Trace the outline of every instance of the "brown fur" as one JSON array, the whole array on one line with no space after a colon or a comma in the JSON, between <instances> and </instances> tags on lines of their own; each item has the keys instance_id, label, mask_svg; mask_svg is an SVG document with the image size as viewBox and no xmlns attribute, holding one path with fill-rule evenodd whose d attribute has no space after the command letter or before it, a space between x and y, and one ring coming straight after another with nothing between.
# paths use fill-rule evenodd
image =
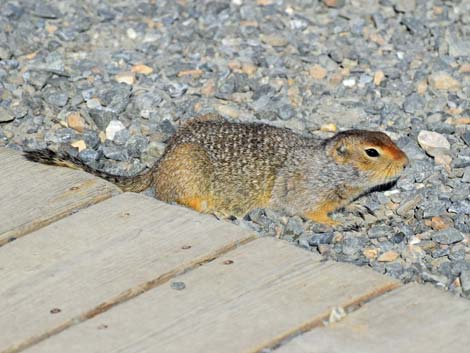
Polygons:
<instances>
[{"instance_id":1,"label":"brown fur","mask_svg":"<svg viewBox=\"0 0 470 353\"><path fill-rule=\"evenodd\" d=\"M309 138L295 133L290 130L262 124L244 124L230 123L215 115L207 115L192 120L183 125L170 140L167 149L157 165L137 177L123 177L113 176L94 170L77 159L42 151L27 152L26 156L30 159L45 163L77 167L114 182L125 190L138 191L150 186L155 187L156 197L167 202L176 202L201 212L240 216L257 207L268 207L304 217L321 223L334 224L329 214L373 187L396 179L409 161L406 156L385 133L360 130L351 130L339 133L329 139L323 140ZM366 149L374 149L378 156L368 156Z\"/></svg>"}]
</instances>

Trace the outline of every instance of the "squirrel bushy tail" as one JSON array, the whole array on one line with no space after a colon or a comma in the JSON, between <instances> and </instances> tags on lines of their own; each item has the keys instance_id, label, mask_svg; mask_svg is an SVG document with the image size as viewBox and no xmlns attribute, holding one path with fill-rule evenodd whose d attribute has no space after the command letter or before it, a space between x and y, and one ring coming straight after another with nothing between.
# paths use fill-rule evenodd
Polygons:
<instances>
[{"instance_id":1,"label":"squirrel bushy tail","mask_svg":"<svg viewBox=\"0 0 470 353\"><path fill-rule=\"evenodd\" d=\"M63 152L55 152L48 149L43 149L41 150L31 150L23 152L25 158L31 161L51 165L62 166L87 172L113 183L124 191L136 192L140 192L151 186L153 179L153 174L152 169L148 169L134 176L124 176L114 175L89 166L79 159Z\"/></svg>"}]
</instances>

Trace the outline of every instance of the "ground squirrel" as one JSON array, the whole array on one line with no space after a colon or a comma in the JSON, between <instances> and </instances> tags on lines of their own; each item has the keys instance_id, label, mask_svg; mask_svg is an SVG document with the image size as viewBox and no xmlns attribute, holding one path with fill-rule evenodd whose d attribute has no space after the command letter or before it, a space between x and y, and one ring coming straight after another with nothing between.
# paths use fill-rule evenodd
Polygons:
<instances>
[{"instance_id":1,"label":"ground squirrel","mask_svg":"<svg viewBox=\"0 0 470 353\"><path fill-rule=\"evenodd\" d=\"M115 183L125 191L141 191L149 187L155 188L156 197L167 202L176 202L201 212L227 215L242 216L254 208L270 208L325 224L334 225L329 213L346 205L373 187L396 180L408 162L408 158L387 135L381 132L361 130L350 130L339 133L325 140L302 136L288 129L257 123L233 123L216 116L209 115L191 120L182 125L171 139L162 157L155 166L136 176L128 177L110 175L89 167L78 159L68 155L45 150L24 152L27 158L39 162L83 169Z\"/></svg>"}]
</instances>

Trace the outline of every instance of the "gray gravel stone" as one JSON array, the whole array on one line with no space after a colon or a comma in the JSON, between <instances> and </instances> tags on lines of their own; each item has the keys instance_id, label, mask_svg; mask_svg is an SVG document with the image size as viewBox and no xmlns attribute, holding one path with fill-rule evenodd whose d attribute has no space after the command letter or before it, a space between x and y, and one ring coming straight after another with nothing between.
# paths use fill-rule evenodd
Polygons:
<instances>
[{"instance_id":1,"label":"gray gravel stone","mask_svg":"<svg viewBox=\"0 0 470 353\"><path fill-rule=\"evenodd\" d=\"M76 28L72 27L67 27L69 28L62 28L56 31L55 34L60 40L68 42L73 41L77 38L78 34L79 34Z\"/></svg>"},{"instance_id":2,"label":"gray gravel stone","mask_svg":"<svg viewBox=\"0 0 470 353\"><path fill-rule=\"evenodd\" d=\"M392 262L394 263L389 263L385 264L385 273L388 274L393 277L396 278L400 279L403 275L405 271L405 269L403 265L401 263L397 262Z\"/></svg>"},{"instance_id":3,"label":"gray gravel stone","mask_svg":"<svg viewBox=\"0 0 470 353\"><path fill-rule=\"evenodd\" d=\"M454 222L455 228L459 230L464 233L470 233L470 221L468 216L463 214L457 214L454 220Z\"/></svg>"},{"instance_id":4,"label":"gray gravel stone","mask_svg":"<svg viewBox=\"0 0 470 353\"><path fill-rule=\"evenodd\" d=\"M425 103L424 98L419 95L415 93L413 93L413 94L407 97L404 103L404 108L405 112L412 114L414 114L422 111L425 105Z\"/></svg>"},{"instance_id":5,"label":"gray gravel stone","mask_svg":"<svg viewBox=\"0 0 470 353\"><path fill-rule=\"evenodd\" d=\"M457 158L453 160L452 165L455 168L465 168L470 166L470 157L462 156L459 158Z\"/></svg>"},{"instance_id":6,"label":"gray gravel stone","mask_svg":"<svg viewBox=\"0 0 470 353\"><path fill-rule=\"evenodd\" d=\"M50 132L46 133L45 140L56 144L66 144L70 143L74 140L78 140L78 136L75 130L68 128L62 128L58 129L54 132Z\"/></svg>"},{"instance_id":7,"label":"gray gravel stone","mask_svg":"<svg viewBox=\"0 0 470 353\"><path fill-rule=\"evenodd\" d=\"M60 11L55 7L43 1L38 1L35 5L32 13L36 16L47 19L56 19L60 17L61 15Z\"/></svg>"},{"instance_id":8,"label":"gray gravel stone","mask_svg":"<svg viewBox=\"0 0 470 353\"><path fill-rule=\"evenodd\" d=\"M84 130L82 137L86 144L89 148L95 149L99 146L100 142L100 140L98 132L91 130L86 130L85 132Z\"/></svg>"},{"instance_id":9,"label":"gray gravel stone","mask_svg":"<svg viewBox=\"0 0 470 353\"><path fill-rule=\"evenodd\" d=\"M346 235L341 243L342 247L341 249L343 254L350 256L351 256L351 259L357 259L359 253L363 248L367 242L367 241L366 237L362 237L355 235Z\"/></svg>"},{"instance_id":10,"label":"gray gravel stone","mask_svg":"<svg viewBox=\"0 0 470 353\"><path fill-rule=\"evenodd\" d=\"M441 215L442 214L446 211L447 207L446 203L443 203L443 202L436 199L430 199L420 206L423 210L423 218L430 218Z\"/></svg>"},{"instance_id":11,"label":"gray gravel stone","mask_svg":"<svg viewBox=\"0 0 470 353\"><path fill-rule=\"evenodd\" d=\"M279 108L279 117L283 120L288 120L292 118L295 114L295 112L291 105L287 104L284 105Z\"/></svg>"},{"instance_id":12,"label":"gray gravel stone","mask_svg":"<svg viewBox=\"0 0 470 353\"><path fill-rule=\"evenodd\" d=\"M188 86L184 84L172 84L167 87L167 90L171 98L178 98L184 95L186 92L188 88Z\"/></svg>"},{"instance_id":13,"label":"gray gravel stone","mask_svg":"<svg viewBox=\"0 0 470 353\"><path fill-rule=\"evenodd\" d=\"M117 119L117 113L105 108L98 108L94 109L89 109L89 113L91 117L96 125L101 131L105 130L109 123L113 120Z\"/></svg>"},{"instance_id":14,"label":"gray gravel stone","mask_svg":"<svg viewBox=\"0 0 470 353\"><path fill-rule=\"evenodd\" d=\"M186 287L185 283L181 281L173 281L170 286L171 286L171 288L179 291L180 290L184 290Z\"/></svg>"},{"instance_id":15,"label":"gray gravel stone","mask_svg":"<svg viewBox=\"0 0 470 353\"><path fill-rule=\"evenodd\" d=\"M67 93L63 92L54 92L45 96L45 100L50 104L54 105L58 107L64 107L67 103L69 97Z\"/></svg>"},{"instance_id":16,"label":"gray gravel stone","mask_svg":"<svg viewBox=\"0 0 470 353\"><path fill-rule=\"evenodd\" d=\"M331 244L332 240L333 240L334 234L333 232L331 232L327 233L313 234L308 241L309 245L312 246L317 246L323 244Z\"/></svg>"},{"instance_id":17,"label":"gray gravel stone","mask_svg":"<svg viewBox=\"0 0 470 353\"><path fill-rule=\"evenodd\" d=\"M451 31L449 31L449 35L447 37L448 47L449 53L451 56L458 57L466 57L470 56L470 43L464 38L459 38L455 32Z\"/></svg>"},{"instance_id":18,"label":"gray gravel stone","mask_svg":"<svg viewBox=\"0 0 470 353\"><path fill-rule=\"evenodd\" d=\"M462 290L465 296L470 297L470 269L466 270L464 270L460 275L460 283L461 281Z\"/></svg>"},{"instance_id":19,"label":"gray gravel stone","mask_svg":"<svg viewBox=\"0 0 470 353\"><path fill-rule=\"evenodd\" d=\"M406 235L402 232L401 232L394 234L390 239L392 243L399 244L403 242L406 238Z\"/></svg>"},{"instance_id":20,"label":"gray gravel stone","mask_svg":"<svg viewBox=\"0 0 470 353\"><path fill-rule=\"evenodd\" d=\"M470 131L467 131L463 133L462 136L463 141L467 144L466 145L470 147Z\"/></svg>"},{"instance_id":21,"label":"gray gravel stone","mask_svg":"<svg viewBox=\"0 0 470 353\"><path fill-rule=\"evenodd\" d=\"M113 145L109 145L107 146L103 146L103 153L105 157L113 160L120 161L127 161L129 158L128 154L127 149L124 148L120 146Z\"/></svg>"},{"instance_id":22,"label":"gray gravel stone","mask_svg":"<svg viewBox=\"0 0 470 353\"><path fill-rule=\"evenodd\" d=\"M423 22L418 19L414 17L404 17L401 22L412 35L423 37L426 36L428 30L427 29Z\"/></svg>"},{"instance_id":23,"label":"gray gravel stone","mask_svg":"<svg viewBox=\"0 0 470 353\"><path fill-rule=\"evenodd\" d=\"M421 277L423 281L432 283L437 285L441 287L445 287L448 282L448 280L446 276L435 273L430 272L425 270L421 273Z\"/></svg>"},{"instance_id":24,"label":"gray gravel stone","mask_svg":"<svg viewBox=\"0 0 470 353\"><path fill-rule=\"evenodd\" d=\"M407 13L412 12L415 10L416 6L416 0L398 0L395 2L395 7L396 11L401 12Z\"/></svg>"},{"instance_id":25,"label":"gray gravel stone","mask_svg":"<svg viewBox=\"0 0 470 353\"><path fill-rule=\"evenodd\" d=\"M449 212L453 213L469 215L470 213L470 201L466 200L462 200L464 201L459 201L452 203L452 204L448 209Z\"/></svg>"},{"instance_id":26,"label":"gray gravel stone","mask_svg":"<svg viewBox=\"0 0 470 353\"><path fill-rule=\"evenodd\" d=\"M426 158L426 155L418 145L415 141L407 141L406 145L402 146L402 148L409 158L414 162L417 160L422 160Z\"/></svg>"},{"instance_id":27,"label":"gray gravel stone","mask_svg":"<svg viewBox=\"0 0 470 353\"><path fill-rule=\"evenodd\" d=\"M79 152L79 158L83 161L88 164L98 161L100 157L100 153L92 149L89 149L87 148Z\"/></svg>"},{"instance_id":28,"label":"gray gravel stone","mask_svg":"<svg viewBox=\"0 0 470 353\"><path fill-rule=\"evenodd\" d=\"M393 228L387 225L377 225L370 228L367 234L371 238L387 237L389 234L393 233Z\"/></svg>"},{"instance_id":29,"label":"gray gravel stone","mask_svg":"<svg viewBox=\"0 0 470 353\"><path fill-rule=\"evenodd\" d=\"M398 215L405 217L407 215L416 208L416 206L423 200L422 195L418 194L413 196L412 196L406 200L400 203L400 207L396 211Z\"/></svg>"},{"instance_id":30,"label":"gray gravel stone","mask_svg":"<svg viewBox=\"0 0 470 353\"><path fill-rule=\"evenodd\" d=\"M14 120L15 118L15 116L9 110L5 108L0 106L0 123L9 122Z\"/></svg>"},{"instance_id":31,"label":"gray gravel stone","mask_svg":"<svg viewBox=\"0 0 470 353\"><path fill-rule=\"evenodd\" d=\"M462 178L462 182L469 183L470 183L470 167L466 167L464 171L463 177Z\"/></svg>"},{"instance_id":32,"label":"gray gravel stone","mask_svg":"<svg viewBox=\"0 0 470 353\"><path fill-rule=\"evenodd\" d=\"M44 71L28 71L23 75L24 79L32 85L37 89L42 89L50 78L51 73Z\"/></svg>"},{"instance_id":33,"label":"gray gravel stone","mask_svg":"<svg viewBox=\"0 0 470 353\"><path fill-rule=\"evenodd\" d=\"M46 58L44 64L42 64L37 67L34 68L38 70L43 70L48 72L53 73L60 75L66 75L65 68L64 58L63 55L58 52L51 52Z\"/></svg>"},{"instance_id":34,"label":"gray gravel stone","mask_svg":"<svg viewBox=\"0 0 470 353\"><path fill-rule=\"evenodd\" d=\"M432 235L432 239L440 244L447 244L445 245L456 243L462 241L464 238L461 232L457 230L454 228L450 228L436 232Z\"/></svg>"},{"instance_id":35,"label":"gray gravel stone","mask_svg":"<svg viewBox=\"0 0 470 353\"><path fill-rule=\"evenodd\" d=\"M304 231L303 222L301 218L297 216L289 219L285 227L285 234L292 234L297 236L303 233Z\"/></svg>"},{"instance_id":36,"label":"gray gravel stone","mask_svg":"<svg viewBox=\"0 0 470 353\"><path fill-rule=\"evenodd\" d=\"M127 149L130 157L134 157L135 158L139 157L144 150L145 150L148 145L148 141L145 137L141 136L132 136L127 140L126 145Z\"/></svg>"},{"instance_id":37,"label":"gray gravel stone","mask_svg":"<svg viewBox=\"0 0 470 353\"><path fill-rule=\"evenodd\" d=\"M117 132L116 133L113 139L113 142L118 145L125 145L128 140L130 136L130 134L128 130L126 129L124 129Z\"/></svg>"}]
</instances>

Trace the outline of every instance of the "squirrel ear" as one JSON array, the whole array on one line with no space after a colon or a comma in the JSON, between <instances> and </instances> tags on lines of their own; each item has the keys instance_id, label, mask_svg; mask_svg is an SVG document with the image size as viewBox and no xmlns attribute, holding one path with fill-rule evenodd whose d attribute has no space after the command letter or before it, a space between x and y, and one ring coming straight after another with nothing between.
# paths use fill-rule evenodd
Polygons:
<instances>
[{"instance_id":1,"label":"squirrel ear","mask_svg":"<svg viewBox=\"0 0 470 353\"><path fill-rule=\"evenodd\" d=\"M337 163L341 163L339 164L345 163L346 160L348 155L348 151L347 147L344 143L343 141L340 141L334 146L333 151L333 156Z\"/></svg>"},{"instance_id":2,"label":"squirrel ear","mask_svg":"<svg viewBox=\"0 0 470 353\"><path fill-rule=\"evenodd\" d=\"M346 146L342 143L340 143L340 144L336 146L336 151L339 156L345 156L347 154L347 150Z\"/></svg>"}]
</instances>

